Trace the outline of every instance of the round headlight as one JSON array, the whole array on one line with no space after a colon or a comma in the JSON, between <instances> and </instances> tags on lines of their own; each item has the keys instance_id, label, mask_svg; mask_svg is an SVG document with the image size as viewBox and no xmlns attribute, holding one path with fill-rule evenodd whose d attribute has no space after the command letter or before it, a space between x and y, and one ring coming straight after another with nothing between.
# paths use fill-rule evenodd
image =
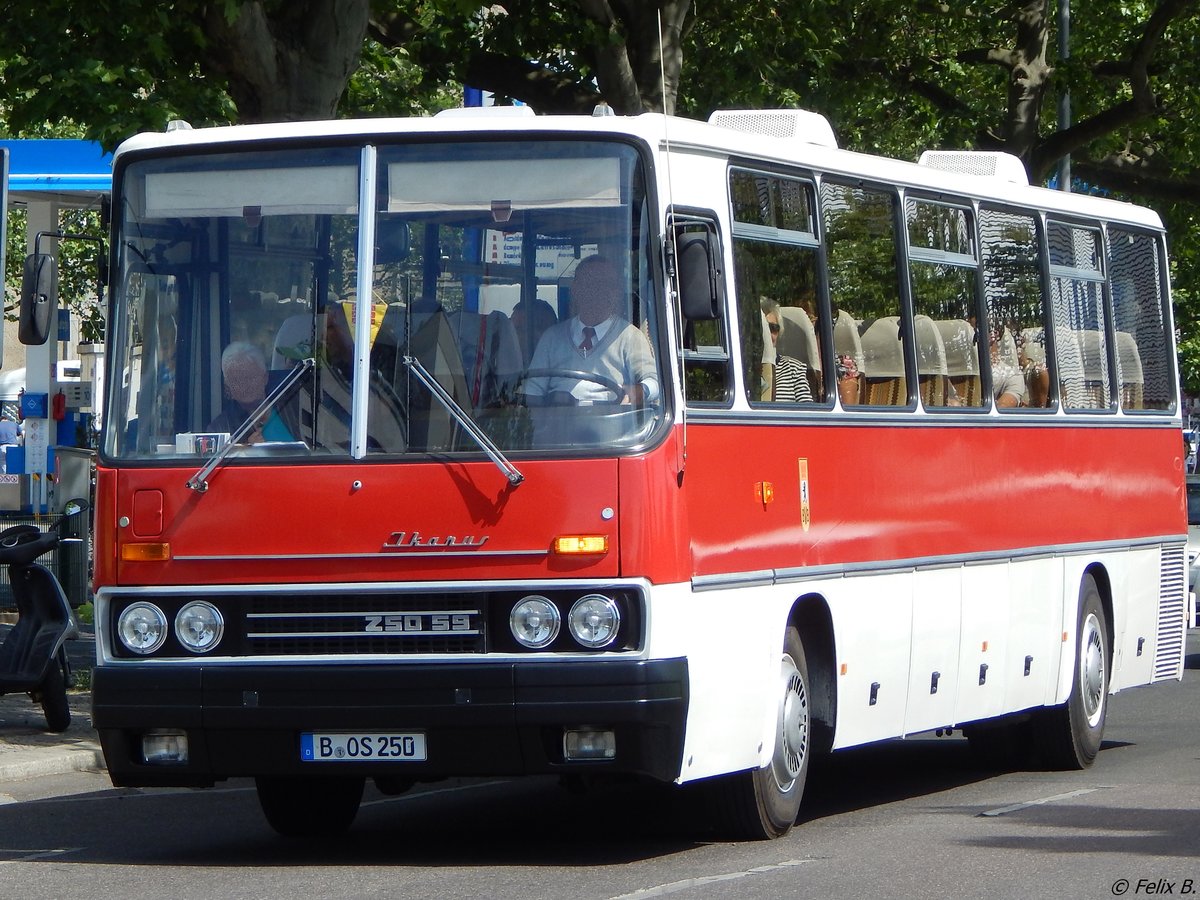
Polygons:
<instances>
[{"instance_id":1,"label":"round headlight","mask_svg":"<svg viewBox=\"0 0 1200 900\"><path fill-rule=\"evenodd\" d=\"M510 615L510 629L515 639L523 646L533 649L541 649L551 644L559 634L561 622L560 614L557 608L548 598L537 595L530 595L521 599L514 607Z\"/></svg>"},{"instance_id":2,"label":"round headlight","mask_svg":"<svg viewBox=\"0 0 1200 900\"><path fill-rule=\"evenodd\" d=\"M216 607L206 601L197 601L184 606L177 615L175 621L175 633L181 645L186 649L195 653L204 653L216 647L223 635L223 617Z\"/></svg>"},{"instance_id":3,"label":"round headlight","mask_svg":"<svg viewBox=\"0 0 1200 900\"><path fill-rule=\"evenodd\" d=\"M121 642L129 651L142 655L153 653L164 644L167 634L167 620L162 610L152 603L138 602L129 606L120 614L117 624L117 631Z\"/></svg>"},{"instance_id":4,"label":"round headlight","mask_svg":"<svg viewBox=\"0 0 1200 900\"><path fill-rule=\"evenodd\" d=\"M585 647L594 649L607 646L615 640L620 626L620 614L618 606L611 598L597 594L590 594L579 599L571 608L568 619L569 630L576 641Z\"/></svg>"}]
</instances>

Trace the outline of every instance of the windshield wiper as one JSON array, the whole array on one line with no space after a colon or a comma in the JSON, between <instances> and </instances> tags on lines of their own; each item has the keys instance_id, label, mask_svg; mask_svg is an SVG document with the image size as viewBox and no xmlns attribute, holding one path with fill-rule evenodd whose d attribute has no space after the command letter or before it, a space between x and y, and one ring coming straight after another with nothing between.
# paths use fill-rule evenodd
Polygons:
<instances>
[{"instance_id":1,"label":"windshield wiper","mask_svg":"<svg viewBox=\"0 0 1200 900\"><path fill-rule=\"evenodd\" d=\"M401 359L418 379L468 433L500 470L511 485L516 486L524 482L524 477L471 417L424 367L420 361L414 357L406 355Z\"/></svg>"},{"instance_id":2,"label":"windshield wiper","mask_svg":"<svg viewBox=\"0 0 1200 900\"><path fill-rule=\"evenodd\" d=\"M233 433L223 447L210 458L186 483L187 487L200 493L206 492L208 488L207 479L228 455L241 438L251 431L287 392L309 371L315 366L315 358L310 357L299 361L277 387L269 393L259 405Z\"/></svg>"}]
</instances>

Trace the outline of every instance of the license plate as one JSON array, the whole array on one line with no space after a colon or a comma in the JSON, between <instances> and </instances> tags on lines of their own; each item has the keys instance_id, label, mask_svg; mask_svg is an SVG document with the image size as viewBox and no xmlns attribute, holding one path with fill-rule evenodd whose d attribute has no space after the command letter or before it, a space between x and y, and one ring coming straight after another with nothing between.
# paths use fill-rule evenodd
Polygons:
<instances>
[{"instance_id":1,"label":"license plate","mask_svg":"<svg viewBox=\"0 0 1200 900\"><path fill-rule=\"evenodd\" d=\"M426 760L426 742L424 733L301 733L301 760L316 762L342 762L375 761L412 762Z\"/></svg>"}]
</instances>

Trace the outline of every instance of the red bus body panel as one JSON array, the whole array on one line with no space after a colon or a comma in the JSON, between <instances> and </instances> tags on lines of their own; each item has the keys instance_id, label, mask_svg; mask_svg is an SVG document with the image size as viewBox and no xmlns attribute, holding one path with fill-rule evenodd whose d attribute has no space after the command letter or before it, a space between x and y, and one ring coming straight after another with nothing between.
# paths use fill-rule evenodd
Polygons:
<instances>
[{"instance_id":1,"label":"red bus body panel","mask_svg":"<svg viewBox=\"0 0 1200 900\"><path fill-rule=\"evenodd\" d=\"M118 472L101 466L98 473L97 584L106 585L453 580L462 578L523 579L550 577L615 577L618 573L617 464L613 459L523 463L526 482L512 489L492 463L428 463L309 466L224 466L211 475L209 489L201 494L183 486L193 471L173 468L128 468ZM549 553L555 536L581 534L607 536L607 554L562 557ZM166 561L122 560L122 544L168 543L171 557Z\"/></svg>"},{"instance_id":2,"label":"red bus body panel","mask_svg":"<svg viewBox=\"0 0 1200 900\"><path fill-rule=\"evenodd\" d=\"M753 427L689 424L687 474L694 574L702 576L802 566L834 566L1113 541L1186 534L1180 439L1173 428L1005 427L936 426L927 419L918 425L864 429L847 425ZM807 462L810 524L803 528L799 461ZM760 498L765 481L770 499Z\"/></svg>"},{"instance_id":3,"label":"red bus body panel","mask_svg":"<svg viewBox=\"0 0 1200 900\"><path fill-rule=\"evenodd\" d=\"M422 580L642 577L656 583L801 566L837 566L1186 534L1181 458L1174 430L1161 428L1009 427L933 426L916 427L780 426L689 425L686 474L676 477L678 432L651 453L617 460L522 462L525 483L510 489L491 463L255 467L227 466L213 475L209 491L201 495L182 486L192 472L179 469L99 469L97 514L103 525L97 529L97 584L112 585ZM548 553L555 535L600 533L609 539L608 554L565 558ZM166 562L120 561L120 542L168 542L172 558ZM420 543L487 539L477 554L468 549L416 547L385 552L384 543L412 541L415 532ZM807 465L808 529L803 528L800 463ZM1114 504L1120 515L1097 515ZM885 433L887 443L868 440Z\"/></svg>"}]
</instances>

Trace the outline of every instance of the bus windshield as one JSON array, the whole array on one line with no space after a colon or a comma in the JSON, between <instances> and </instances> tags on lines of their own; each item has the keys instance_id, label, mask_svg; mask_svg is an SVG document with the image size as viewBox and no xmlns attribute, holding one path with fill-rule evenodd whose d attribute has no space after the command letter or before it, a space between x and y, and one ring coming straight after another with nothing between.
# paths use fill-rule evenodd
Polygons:
<instances>
[{"instance_id":1,"label":"bus windshield","mask_svg":"<svg viewBox=\"0 0 1200 900\"><path fill-rule=\"evenodd\" d=\"M229 460L478 454L487 440L501 451L611 452L646 444L662 421L664 389L647 195L640 155L630 146L611 142L534 140L288 148L275 145L229 152L141 156L118 165L115 321L110 323L113 377L104 450L109 459L146 460L226 454Z\"/></svg>"}]
</instances>

